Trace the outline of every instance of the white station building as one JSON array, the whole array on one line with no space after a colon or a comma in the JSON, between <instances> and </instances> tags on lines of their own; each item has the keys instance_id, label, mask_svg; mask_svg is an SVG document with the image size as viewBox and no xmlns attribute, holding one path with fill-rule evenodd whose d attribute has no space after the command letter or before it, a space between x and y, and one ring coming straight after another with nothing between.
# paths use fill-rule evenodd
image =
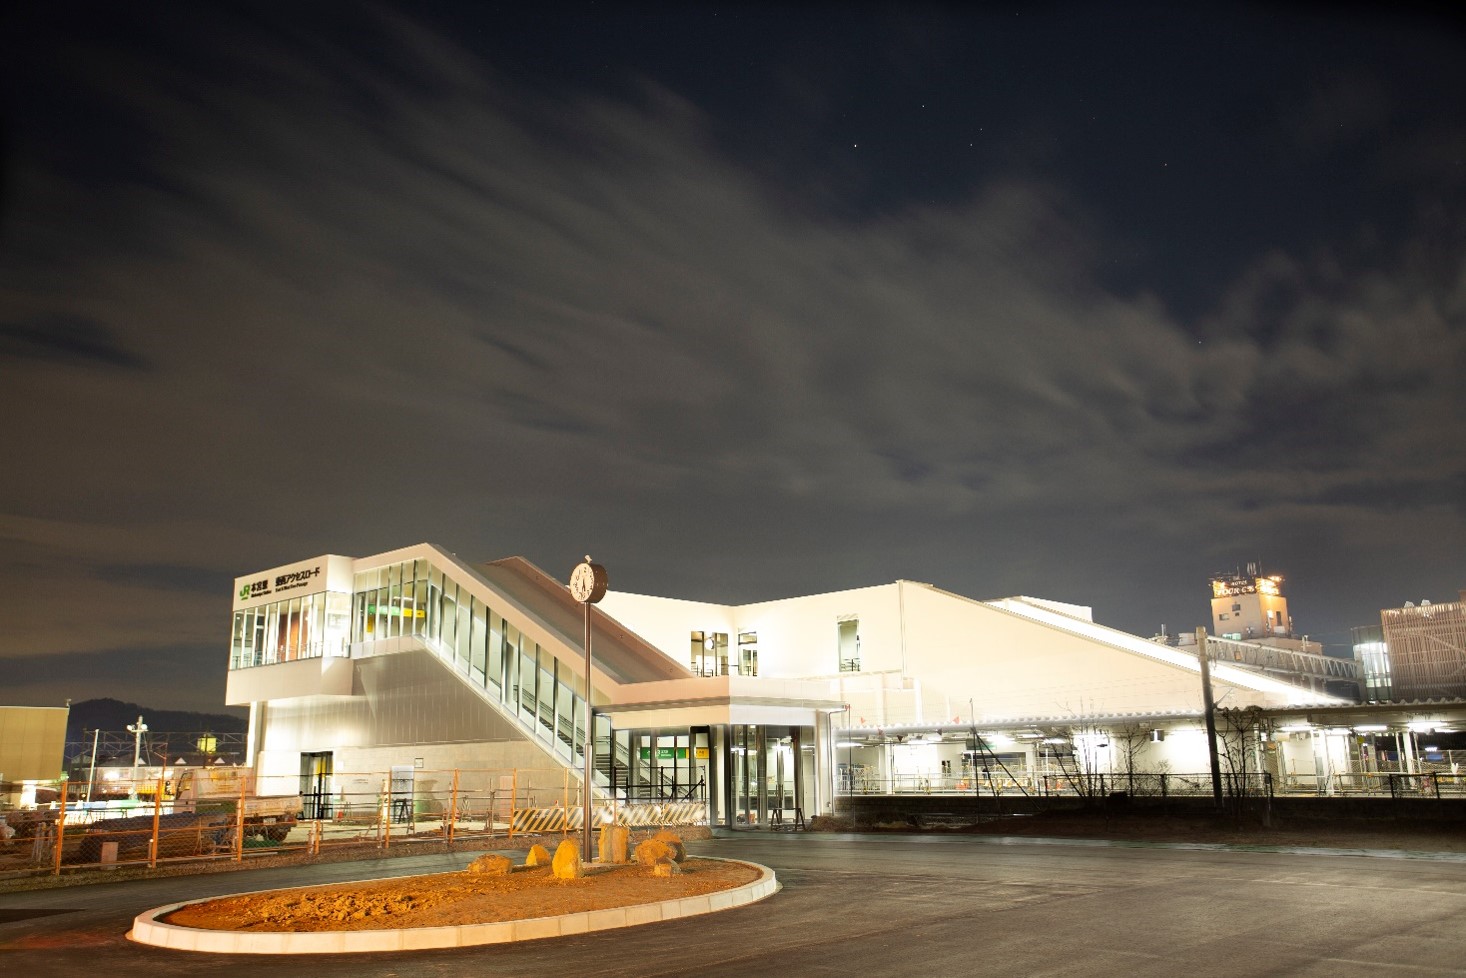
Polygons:
<instances>
[{"instance_id":1,"label":"white station building","mask_svg":"<svg viewBox=\"0 0 1466 978\"><path fill-rule=\"evenodd\" d=\"M1089 608L1024 597L981 602L913 581L878 586L743 605L724 605L611 591L593 610L594 791L600 798L688 800L705 804L709 822L733 827L830 812L836 795L859 783L864 790L961 789L983 769L1029 779L1062 769L1207 771L1200 664L1194 648L1176 648L1095 624ZM249 751L263 790L302 791L308 807L325 804L351 772L383 772L406 766L438 771L562 770L578 781L585 751L583 611L562 582L517 556L473 566L435 545L422 544L368 557L320 556L236 579L227 702L250 707ZM1314 689L1307 669L1254 663L1239 653L1211 666L1216 704L1231 715L1283 717L1351 705ZM1311 735L1271 744L1263 763L1279 776L1348 763L1348 742Z\"/></svg>"}]
</instances>

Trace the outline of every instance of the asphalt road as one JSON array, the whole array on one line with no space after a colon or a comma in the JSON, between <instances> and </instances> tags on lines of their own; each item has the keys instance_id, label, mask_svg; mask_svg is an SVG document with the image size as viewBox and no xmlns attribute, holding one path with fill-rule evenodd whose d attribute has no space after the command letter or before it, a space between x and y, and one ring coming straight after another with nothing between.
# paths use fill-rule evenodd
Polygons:
<instances>
[{"instance_id":1,"label":"asphalt road","mask_svg":"<svg viewBox=\"0 0 1466 978\"><path fill-rule=\"evenodd\" d=\"M473 949L367 955L280 957L203 955L134 945L123 937L136 913L164 903L243 890L456 869L477 854L465 853L120 883L0 895L0 964L16 976L299 976L355 978L524 975L627 976L692 975L735 978L763 975L914 976L979 975L1022 976L1395 976L1466 975L1466 858L1410 858L1120 846L936 836L745 835L689 845L695 853L750 859L774 867L785 889L760 904L707 916L570 938Z\"/></svg>"}]
</instances>

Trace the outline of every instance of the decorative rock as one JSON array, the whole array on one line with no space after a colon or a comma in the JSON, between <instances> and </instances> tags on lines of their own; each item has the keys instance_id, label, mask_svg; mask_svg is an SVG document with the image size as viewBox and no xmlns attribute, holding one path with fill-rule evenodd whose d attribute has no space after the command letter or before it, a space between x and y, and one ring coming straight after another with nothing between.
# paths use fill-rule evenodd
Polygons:
<instances>
[{"instance_id":1,"label":"decorative rock","mask_svg":"<svg viewBox=\"0 0 1466 978\"><path fill-rule=\"evenodd\" d=\"M598 852L600 862L607 864L626 864L629 860L629 830L626 826L611 824L607 824L600 827Z\"/></svg>"},{"instance_id":2,"label":"decorative rock","mask_svg":"<svg viewBox=\"0 0 1466 978\"><path fill-rule=\"evenodd\" d=\"M682 869L674 859L665 857L656 861L653 865L653 875L657 877L670 877L682 873Z\"/></svg>"},{"instance_id":3,"label":"decorative rock","mask_svg":"<svg viewBox=\"0 0 1466 978\"><path fill-rule=\"evenodd\" d=\"M678 864L686 860L686 850L680 835L670 830L664 829L657 832L652 838L665 843L673 850L673 857Z\"/></svg>"},{"instance_id":4,"label":"decorative rock","mask_svg":"<svg viewBox=\"0 0 1466 978\"><path fill-rule=\"evenodd\" d=\"M635 859L638 864L646 866L654 866L659 859L670 859L675 861L674 850L664 841L653 838L645 840L638 844L635 850Z\"/></svg>"},{"instance_id":5,"label":"decorative rock","mask_svg":"<svg viewBox=\"0 0 1466 978\"><path fill-rule=\"evenodd\" d=\"M542 844L535 844L529 850L525 859L525 865L531 867L547 865L551 863L551 856L547 849Z\"/></svg>"},{"instance_id":6,"label":"decorative rock","mask_svg":"<svg viewBox=\"0 0 1466 978\"><path fill-rule=\"evenodd\" d=\"M552 864L553 875L558 879L573 879L584 876L578 845L573 841L566 839L560 843L555 852Z\"/></svg>"},{"instance_id":7,"label":"decorative rock","mask_svg":"<svg viewBox=\"0 0 1466 978\"><path fill-rule=\"evenodd\" d=\"M506 875L511 872L513 865L509 858L499 854L486 854L475 859L466 867L465 872L470 874L493 875Z\"/></svg>"}]
</instances>

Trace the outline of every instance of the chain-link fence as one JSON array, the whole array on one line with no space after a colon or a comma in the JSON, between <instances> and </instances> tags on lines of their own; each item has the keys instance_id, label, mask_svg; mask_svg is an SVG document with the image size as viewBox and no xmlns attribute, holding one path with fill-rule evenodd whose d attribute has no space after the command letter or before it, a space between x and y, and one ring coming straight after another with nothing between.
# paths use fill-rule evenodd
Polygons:
<instances>
[{"instance_id":1,"label":"chain-link fence","mask_svg":"<svg viewBox=\"0 0 1466 978\"><path fill-rule=\"evenodd\" d=\"M1431 771L1420 773L1379 772L1350 772L1321 775L1290 775L1280 779L1279 794L1290 795L1341 796L1345 795L1380 796L1395 798L1431 798L1466 797L1466 775Z\"/></svg>"}]
</instances>

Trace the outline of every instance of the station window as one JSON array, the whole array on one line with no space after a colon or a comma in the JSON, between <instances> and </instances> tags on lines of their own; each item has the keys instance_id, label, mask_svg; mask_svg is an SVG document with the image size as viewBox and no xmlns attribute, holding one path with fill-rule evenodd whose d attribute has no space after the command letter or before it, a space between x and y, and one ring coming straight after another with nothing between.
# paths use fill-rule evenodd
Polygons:
<instances>
[{"instance_id":1,"label":"station window","mask_svg":"<svg viewBox=\"0 0 1466 978\"><path fill-rule=\"evenodd\" d=\"M738 637L738 671L740 675L751 676L758 676L758 637L756 632L739 632Z\"/></svg>"},{"instance_id":2,"label":"station window","mask_svg":"<svg viewBox=\"0 0 1466 978\"><path fill-rule=\"evenodd\" d=\"M861 668L861 660L859 626L859 619L854 617L837 620L837 652L838 672L859 672Z\"/></svg>"},{"instance_id":3,"label":"station window","mask_svg":"<svg viewBox=\"0 0 1466 978\"><path fill-rule=\"evenodd\" d=\"M710 676L729 675L729 637L727 633L704 631L691 631L690 636L690 667L697 676Z\"/></svg>"}]
</instances>

